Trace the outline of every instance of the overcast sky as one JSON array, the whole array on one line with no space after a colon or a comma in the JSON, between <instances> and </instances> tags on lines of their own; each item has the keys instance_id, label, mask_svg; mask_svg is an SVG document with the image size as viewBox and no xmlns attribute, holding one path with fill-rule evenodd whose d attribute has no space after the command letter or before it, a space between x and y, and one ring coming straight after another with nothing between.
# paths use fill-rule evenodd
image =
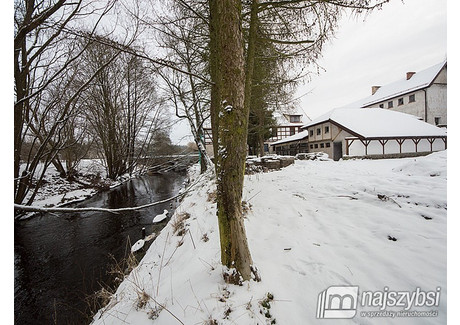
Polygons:
<instances>
[{"instance_id":1,"label":"overcast sky","mask_svg":"<svg viewBox=\"0 0 460 325\"><path fill-rule=\"evenodd\" d=\"M365 97L371 94L371 85L383 85L405 77L405 73L409 71L419 71L441 62L447 55L447 0L391 0L382 9L373 11L370 15L357 17L344 16L341 22L335 38L331 40L324 49L320 64L326 71L318 75L313 75L310 81L299 88L297 95L299 97L307 93L300 101L300 108L312 119L336 107L343 106ZM182 137L189 132L188 128L184 123L174 128L171 135L173 142L188 142Z\"/></svg>"},{"instance_id":2,"label":"overcast sky","mask_svg":"<svg viewBox=\"0 0 460 325\"><path fill-rule=\"evenodd\" d=\"M371 85L383 85L405 77L405 73L409 71L419 71L441 62L447 57L447 0L403 0L392 0L381 10L375 11L366 17L344 17L341 23L335 38L328 45L325 49L320 64L326 71L318 75L312 76L312 81L299 88L298 97L308 92L301 100L301 107L308 116L312 119L336 107L342 106L371 95Z\"/></svg>"}]
</instances>

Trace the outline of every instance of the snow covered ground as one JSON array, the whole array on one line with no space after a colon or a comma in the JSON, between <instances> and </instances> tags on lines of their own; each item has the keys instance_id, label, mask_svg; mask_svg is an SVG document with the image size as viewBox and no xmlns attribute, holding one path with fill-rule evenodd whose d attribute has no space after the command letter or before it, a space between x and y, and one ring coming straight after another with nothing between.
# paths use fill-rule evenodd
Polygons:
<instances>
[{"instance_id":1,"label":"snow covered ground","mask_svg":"<svg viewBox=\"0 0 460 325\"><path fill-rule=\"evenodd\" d=\"M66 179L60 177L55 167L51 164L45 172L44 177L43 184L38 191L32 205L39 207L55 207L65 205L74 202L78 202L86 199L94 195L102 188L113 188L130 179L128 174L124 175L115 181L107 178L106 169L100 159L82 159L76 169L79 175L76 181L71 182ZM38 176L42 173L43 166L39 164L39 167L35 174ZM34 213L27 213L20 218L24 219L30 216ZM33 191L31 189L25 201L29 198ZM133 177L137 175L133 173Z\"/></svg>"},{"instance_id":2,"label":"snow covered ground","mask_svg":"<svg viewBox=\"0 0 460 325\"><path fill-rule=\"evenodd\" d=\"M111 302L95 316L94 324L358 324L446 324L447 264L447 153L443 151L425 157L387 160L300 161L279 171L246 176L244 196L247 210L245 223L249 245L254 262L262 278L261 282L248 281L243 286L227 285L222 280L216 212L216 205L213 201L214 182L209 175L186 197L168 224L151 246L143 259L119 287ZM362 292L416 292L417 288L424 292L436 292L439 297L439 306L419 306L412 304L411 311L434 311L435 317L372 317L362 312L379 311L399 311L405 308L396 306L382 308L361 305ZM351 319L333 320L316 318L318 295L331 286L359 286L357 314Z\"/></svg>"}]
</instances>

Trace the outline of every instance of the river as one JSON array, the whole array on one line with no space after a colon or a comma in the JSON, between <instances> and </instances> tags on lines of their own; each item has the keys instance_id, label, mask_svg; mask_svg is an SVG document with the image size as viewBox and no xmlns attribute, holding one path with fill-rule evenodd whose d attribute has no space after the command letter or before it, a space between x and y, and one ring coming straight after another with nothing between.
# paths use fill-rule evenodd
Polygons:
<instances>
[{"instance_id":1,"label":"river","mask_svg":"<svg viewBox=\"0 0 460 325\"><path fill-rule=\"evenodd\" d=\"M146 228L147 235L153 232L160 232L169 218L158 225L152 225L152 218L166 209L172 214L178 202L169 202L146 209L119 214L94 212L56 214L44 214L22 221L14 222L14 304L15 324L84 324L89 322L89 305L84 299L101 288L101 283L112 285L112 277L106 273L112 264L125 256L128 237L132 244L142 237L142 227ZM163 174L142 176L109 191L99 193L91 198L69 207L93 207L116 208L142 205L177 195L186 177L185 173L170 172Z\"/></svg>"}]
</instances>

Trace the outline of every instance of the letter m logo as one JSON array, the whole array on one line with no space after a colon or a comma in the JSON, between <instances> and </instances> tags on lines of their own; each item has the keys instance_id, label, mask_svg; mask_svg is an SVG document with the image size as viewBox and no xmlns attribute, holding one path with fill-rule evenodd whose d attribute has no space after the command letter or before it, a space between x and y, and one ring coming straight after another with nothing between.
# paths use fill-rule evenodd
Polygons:
<instances>
[{"instance_id":1,"label":"letter m logo","mask_svg":"<svg viewBox=\"0 0 460 325\"><path fill-rule=\"evenodd\" d=\"M352 318L356 315L358 294L358 286L331 286L319 294L317 306L317 319L326 318Z\"/></svg>"}]
</instances>

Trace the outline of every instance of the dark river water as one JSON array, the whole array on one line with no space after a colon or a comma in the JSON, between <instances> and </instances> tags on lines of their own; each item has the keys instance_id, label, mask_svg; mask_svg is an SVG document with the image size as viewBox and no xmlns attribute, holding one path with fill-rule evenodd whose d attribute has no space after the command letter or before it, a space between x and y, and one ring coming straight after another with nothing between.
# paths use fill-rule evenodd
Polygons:
<instances>
[{"instance_id":1,"label":"dark river water","mask_svg":"<svg viewBox=\"0 0 460 325\"><path fill-rule=\"evenodd\" d=\"M172 208L170 202L147 209L119 214L95 212L55 214L46 214L14 223L14 251L15 287L14 302L15 324L86 324L90 321L88 305L84 299L101 288L101 283L110 284L111 278L107 273L108 267L125 256L128 237L132 244L142 237L142 227L146 228L147 235L153 232L158 232L166 224L168 219L157 225L152 224L153 218L165 209L172 213L177 203L173 202ZM186 177L185 173L170 172L166 174L147 176L132 180L112 190L100 193L83 202L73 205L73 207L96 207L115 208L141 205L171 197L178 193Z\"/></svg>"}]
</instances>

